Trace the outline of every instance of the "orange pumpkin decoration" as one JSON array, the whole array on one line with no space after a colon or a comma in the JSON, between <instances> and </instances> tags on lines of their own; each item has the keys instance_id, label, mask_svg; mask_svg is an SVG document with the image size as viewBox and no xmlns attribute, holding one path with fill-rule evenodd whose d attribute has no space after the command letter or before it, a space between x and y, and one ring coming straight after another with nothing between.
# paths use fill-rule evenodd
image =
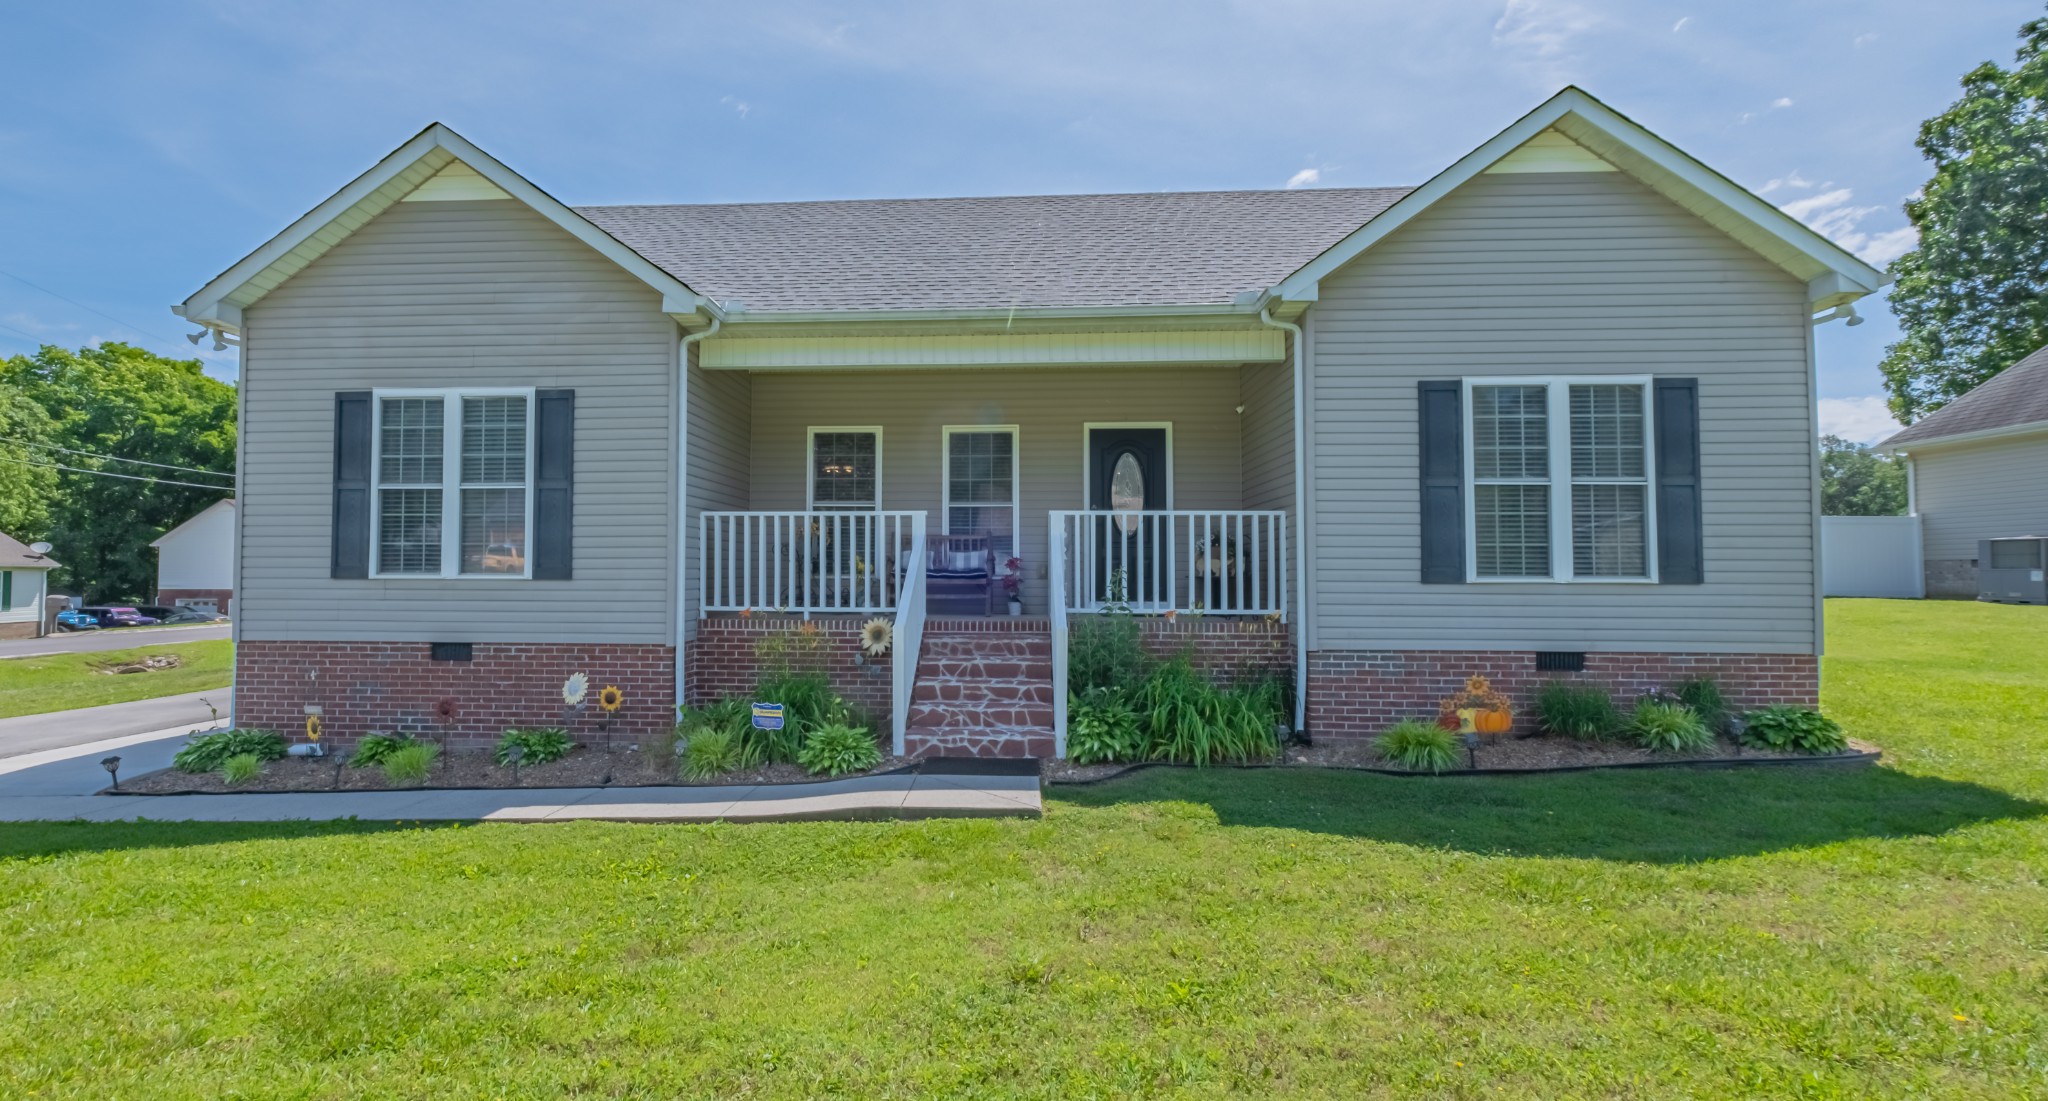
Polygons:
<instances>
[{"instance_id":1,"label":"orange pumpkin decoration","mask_svg":"<svg viewBox=\"0 0 2048 1101\"><path fill-rule=\"evenodd\" d=\"M1474 728L1480 734L1499 734L1508 732L1512 724L1512 713L1506 710L1488 709L1476 711Z\"/></svg>"}]
</instances>

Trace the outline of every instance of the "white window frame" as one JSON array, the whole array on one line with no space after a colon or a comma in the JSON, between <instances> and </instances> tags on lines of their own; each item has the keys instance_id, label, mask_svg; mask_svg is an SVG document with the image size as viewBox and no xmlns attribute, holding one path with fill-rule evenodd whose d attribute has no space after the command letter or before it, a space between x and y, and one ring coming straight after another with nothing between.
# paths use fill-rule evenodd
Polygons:
<instances>
[{"instance_id":1,"label":"white window frame","mask_svg":"<svg viewBox=\"0 0 2048 1101\"><path fill-rule=\"evenodd\" d=\"M954 434L1006 434L1010 436L1012 449L1011 494L1009 506L1012 510L1012 555L1022 558L1024 550L1024 538L1022 530L1021 483L1022 478L1021 433L1018 424L1001 425L954 425L942 426L941 500L942 504L940 522L942 533L950 534L950 513L953 506L950 472L951 460L950 440ZM985 502L967 503L971 507L987 507Z\"/></svg>"},{"instance_id":2,"label":"white window frame","mask_svg":"<svg viewBox=\"0 0 2048 1101\"><path fill-rule=\"evenodd\" d=\"M393 580L451 580L513 581L531 579L535 497L534 476L537 449L535 387L392 388L372 390L371 521L370 578ZM462 404L464 398L521 397L526 399L525 479L524 488L526 545L521 573L461 573L461 491ZM381 570L382 414L385 399L440 398L443 404L441 567L438 572L388 572ZM516 488L509 485L487 483L467 488Z\"/></svg>"},{"instance_id":3,"label":"white window frame","mask_svg":"<svg viewBox=\"0 0 2048 1101\"><path fill-rule=\"evenodd\" d=\"M1468 584L1595 584L1638 585L1659 583L1656 450L1653 375L1529 375L1463 378L1461 396L1465 559ZM1494 386L1546 387L1550 552L1550 576L1485 577L1478 573L1476 516L1477 504L1473 389ZM1574 479L1571 470L1570 390L1574 385L1633 385L1641 387L1643 405L1645 514L1645 577L1577 576L1572 531L1572 489L1575 484L1639 484L1636 479L1600 478ZM1488 479L1494 481L1539 484L1533 479Z\"/></svg>"},{"instance_id":4,"label":"white window frame","mask_svg":"<svg viewBox=\"0 0 2048 1101\"><path fill-rule=\"evenodd\" d=\"M824 505L822 510L841 513L881 511L884 497L884 432L881 426L861 425L857 426L808 426L806 430L806 447L803 477L805 485L806 511L822 511L815 499L816 481L815 452L816 436L822 433L870 433L875 438L875 481L874 498L871 504L851 504L840 502L831 502Z\"/></svg>"}]
</instances>

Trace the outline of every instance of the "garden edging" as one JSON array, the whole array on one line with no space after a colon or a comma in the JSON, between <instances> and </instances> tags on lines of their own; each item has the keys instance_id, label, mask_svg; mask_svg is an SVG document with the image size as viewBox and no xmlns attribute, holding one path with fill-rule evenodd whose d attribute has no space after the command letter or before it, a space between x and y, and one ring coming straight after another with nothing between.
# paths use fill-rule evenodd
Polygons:
<instances>
[{"instance_id":1,"label":"garden edging","mask_svg":"<svg viewBox=\"0 0 2048 1101\"><path fill-rule=\"evenodd\" d=\"M1344 765L1257 763L1196 766L1160 761L1137 762L1103 776L1080 779L1047 778L1048 786L1084 786L1104 783L1146 769L1171 768L1194 771L1204 768L1221 768L1245 770L1306 770L1362 772L1388 776L1439 779L1478 776L1525 776L1617 770L1692 768L1697 769L1819 765L1866 768L1882 759L1882 749L1873 749L1818 756L1765 756L1623 762L1602 764L1520 768L1464 768L1440 772Z\"/></svg>"}]
</instances>

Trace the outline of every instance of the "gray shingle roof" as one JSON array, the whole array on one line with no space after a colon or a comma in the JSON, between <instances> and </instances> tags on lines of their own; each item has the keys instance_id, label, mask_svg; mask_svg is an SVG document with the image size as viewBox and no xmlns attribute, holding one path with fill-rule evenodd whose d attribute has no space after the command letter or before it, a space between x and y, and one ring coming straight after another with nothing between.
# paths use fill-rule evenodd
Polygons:
<instances>
[{"instance_id":1,"label":"gray shingle roof","mask_svg":"<svg viewBox=\"0 0 2048 1101\"><path fill-rule=\"evenodd\" d=\"M0 532L0 568L21 568L44 569L57 567L58 563L46 557L39 558L33 556L26 545L4 532Z\"/></svg>"},{"instance_id":2,"label":"gray shingle roof","mask_svg":"<svg viewBox=\"0 0 2048 1101\"><path fill-rule=\"evenodd\" d=\"M700 293L717 300L739 299L749 311L952 309L1065 306L1225 305L1245 291L1270 287L1407 194L1409 187L687 205L576 207L579 213Z\"/></svg>"},{"instance_id":3,"label":"gray shingle roof","mask_svg":"<svg viewBox=\"0 0 2048 1101\"><path fill-rule=\"evenodd\" d=\"M1948 404L1884 441L1881 447L1890 448L1964 434L2048 422L2048 347L2043 347Z\"/></svg>"}]
</instances>

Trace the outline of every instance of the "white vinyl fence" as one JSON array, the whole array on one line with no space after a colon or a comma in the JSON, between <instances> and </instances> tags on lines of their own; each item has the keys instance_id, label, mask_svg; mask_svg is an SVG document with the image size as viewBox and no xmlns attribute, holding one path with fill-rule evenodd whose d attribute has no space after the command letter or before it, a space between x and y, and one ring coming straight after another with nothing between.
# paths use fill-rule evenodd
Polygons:
<instances>
[{"instance_id":1,"label":"white vinyl fence","mask_svg":"<svg viewBox=\"0 0 2048 1101\"><path fill-rule=\"evenodd\" d=\"M1824 596L1920 598L1925 596L1920 520L1917 516L1876 517L1824 516L1821 522L1822 580Z\"/></svg>"}]
</instances>

